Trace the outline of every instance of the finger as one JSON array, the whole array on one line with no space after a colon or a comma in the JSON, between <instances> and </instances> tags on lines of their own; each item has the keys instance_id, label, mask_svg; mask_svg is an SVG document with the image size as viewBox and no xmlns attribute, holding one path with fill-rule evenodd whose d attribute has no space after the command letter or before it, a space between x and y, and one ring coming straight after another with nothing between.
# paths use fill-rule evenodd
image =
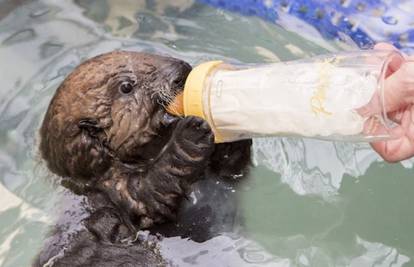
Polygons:
<instances>
[{"instance_id":1,"label":"finger","mask_svg":"<svg viewBox=\"0 0 414 267\"><path fill-rule=\"evenodd\" d=\"M379 50L399 50L396 47L388 43L380 42L382 43L378 43L374 45L374 49Z\"/></svg>"},{"instance_id":2,"label":"finger","mask_svg":"<svg viewBox=\"0 0 414 267\"><path fill-rule=\"evenodd\" d=\"M384 107L387 112L393 112L405 107L409 104L413 103L414 99L414 61L405 61L402 65L398 70L385 80L384 85Z\"/></svg>"},{"instance_id":3,"label":"finger","mask_svg":"<svg viewBox=\"0 0 414 267\"><path fill-rule=\"evenodd\" d=\"M385 78L389 77L391 75L397 71L402 65L404 63L405 59L402 54L394 54L388 63L387 68L385 72Z\"/></svg>"},{"instance_id":4,"label":"finger","mask_svg":"<svg viewBox=\"0 0 414 267\"><path fill-rule=\"evenodd\" d=\"M414 155L414 146L410 139L405 136L400 138L387 141L383 141L375 142L371 143L372 148L385 160L389 162L396 162L410 158Z\"/></svg>"},{"instance_id":5,"label":"finger","mask_svg":"<svg viewBox=\"0 0 414 267\"><path fill-rule=\"evenodd\" d=\"M385 160L390 162L394 162L406 159L412 157L414 154L414 127L412 119L412 113L407 111L402 114L401 121L401 125L397 125L392 128L384 129L389 133L390 139L385 141L375 142L371 143L373 149L379 153Z\"/></svg>"},{"instance_id":6,"label":"finger","mask_svg":"<svg viewBox=\"0 0 414 267\"><path fill-rule=\"evenodd\" d=\"M390 44L386 43L379 43L374 46L375 51L376 50L391 51L396 51L399 53L394 56L393 57L388 64L386 72L385 77L387 77L399 69L404 61L405 57L396 47Z\"/></svg>"},{"instance_id":7,"label":"finger","mask_svg":"<svg viewBox=\"0 0 414 267\"><path fill-rule=\"evenodd\" d=\"M383 158L387 161L392 162L400 160L400 156L398 152L401 150L404 137L404 132L402 128L398 126L396 128L392 130L394 135L392 139L389 140L372 142L370 143L373 149ZM387 131L385 127L381 130L386 131Z\"/></svg>"},{"instance_id":8,"label":"finger","mask_svg":"<svg viewBox=\"0 0 414 267\"><path fill-rule=\"evenodd\" d=\"M393 128L387 128L381 124L377 127L369 127L364 125L364 132L374 128L374 135L378 135L377 133L387 132L391 139L384 141L371 143L373 149L379 153L385 160L390 162L394 162L406 159L412 157L414 153L414 107L410 107L403 110L401 110L389 115L392 120L398 123L398 125L394 125Z\"/></svg>"},{"instance_id":9,"label":"finger","mask_svg":"<svg viewBox=\"0 0 414 267\"><path fill-rule=\"evenodd\" d=\"M376 91L368 103L362 107L357 109L358 113L363 116L366 117L383 112L385 107L385 112L390 113L402 108L402 104L404 101L404 83L408 75L406 73L412 70L407 70L406 64L414 61L406 60L401 53L392 53L390 52L387 64L385 74L386 79L379 85L383 85L384 98L380 91ZM390 51L396 50L396 48L391 45L383 43L375 45L375 49L384 49ZM414 66L411 75L410 77L414 77ZM372 58L376 58L374 54ZM378 64L382 64L380 61Z\"/></svg>"},{"instance_id":10,"label":"finger","mask_svg":"<svg viewBox=\"0 0 414 267\"><path fill-rule=\"evenodd\" d=\"M405 61L399 69L385 80L383 86L383 91L384 97L377 91L366 105L358 109L357 110L361 116L368 117L375 114L378 114L384 110L388 115L406 108L410 104L414 104L414 61Z\"/></svg>"}]
</instances>

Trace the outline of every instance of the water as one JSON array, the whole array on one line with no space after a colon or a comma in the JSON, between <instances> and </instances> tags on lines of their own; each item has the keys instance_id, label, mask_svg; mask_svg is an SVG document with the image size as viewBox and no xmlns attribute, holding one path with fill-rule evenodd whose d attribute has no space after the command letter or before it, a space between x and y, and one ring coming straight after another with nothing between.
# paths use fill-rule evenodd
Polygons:
<instances>
[{"instance_id":1,"label":"water","mask_svg":"<svg viewBox=\"0 0 414 267\"><path fill-rule=\"evenodd\" d=\"M243 17L186 0L172 1L68 1L30 1L21 0L0 2L0 151L0 266L29 266L31 260L40 248L44 237L53 222L71 201L64 201L72 196L53 183L53 179L41 163L36 149L38 128L53 92L67 74L83 60L97 54L119 48L172 55L193 64L212 59L221 59L233 62L270 62L300 58L351 47L351 43L345 44L325 41L310 27L289 16L281 17L281 28L252 17ZM238 192L246 227L245 234L227 233L202 243L198 243L177 237L165 239L160 245L163 255L174 263L184 266L413 266L414 248L414 217L412 205L414 197L413 161L392 165L383 163L367 145L325 142L305 139L280 138L254 140L254 158L256 165L251 172L251 178ZM65 216L82 218L82 212Z\"/></svg>"}]
</instances>

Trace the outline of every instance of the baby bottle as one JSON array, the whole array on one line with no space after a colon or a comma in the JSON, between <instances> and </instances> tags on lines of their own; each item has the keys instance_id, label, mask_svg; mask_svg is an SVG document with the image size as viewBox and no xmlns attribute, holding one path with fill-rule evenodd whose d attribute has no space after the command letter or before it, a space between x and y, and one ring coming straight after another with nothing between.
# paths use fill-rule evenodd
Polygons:
<instances>
[{"instance_id":1,"label":"baby bottle","mask_svg":"<svg viewBox=\"0 0 414 267\"><path fill-rule=\"evenodd\" d=\"M383 130L393 127L387 117L383 88L384 81L389 62L402 55L395 51L361 50L363 51L347 52L320 56L308 59L261 65L233 65L218 61L206 62L194 68L188 76L183 93L172 102L167 109L170 113L187 116L198 116L208 121L215 135L216 142L226 142L262 136L299 136L323 139L361 141L372 141L378 139L389 138L388 130L377 132L379 124ZM364 115L364 107L369 103L374 112Z\"/></svg>"}]
</instances>

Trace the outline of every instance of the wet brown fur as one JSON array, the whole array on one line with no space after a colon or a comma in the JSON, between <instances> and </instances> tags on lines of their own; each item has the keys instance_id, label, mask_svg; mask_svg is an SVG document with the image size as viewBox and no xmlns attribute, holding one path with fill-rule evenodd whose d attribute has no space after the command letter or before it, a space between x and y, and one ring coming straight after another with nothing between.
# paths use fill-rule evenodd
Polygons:
<instances>
[{"instance_id":1,"label":"wet brown fur","mask_svg":"<svg viewBox=\"0 0 414 267\"><path fill-rule=\"evenodd\" d=\"M124 266L152 266L165 264L152 251L121 243L123 239L133 235L136 231L169 221L175 220L180 203L193 182L205 177L207 173L222 177L231 177L245 173L250 157L250 140L225 144L215 145L209 125L201 119L196 117L178 118L167 115L164 106L180 91L191 68L187 63L173 58L134 52L116 51L91 58L76 68L59 87L51 101L40 130L41 138L40 149L42 157L51 171L62 178L62 184L78 194L87 196L91 209L91 215L83 222L86 228L75 236L66 254L57 260L54 266L66 266L64 262L72 262L72 266L119 266L126 263L135 262ZM34 265L42 265L52 253L46 248Z\"/></svg>"}]
</instances>

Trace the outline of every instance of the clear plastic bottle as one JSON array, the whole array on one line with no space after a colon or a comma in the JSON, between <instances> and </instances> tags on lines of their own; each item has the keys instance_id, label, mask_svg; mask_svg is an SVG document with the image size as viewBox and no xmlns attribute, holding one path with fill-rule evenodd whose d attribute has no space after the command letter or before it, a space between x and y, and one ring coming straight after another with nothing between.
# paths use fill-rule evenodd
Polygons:
<instances>
[{"instance_id":1,"label":"clear plastic bottle","mask_svg":"<svg viewBox=\"0 0 414 267\"><path fill-rule=\"evenodd\" d=\"M386 115L384 103L383 85L389 62L396 57L403 57L396 51L363 50L364 51L349 52L320 56L309 59L262 65L239 66L231 65L219 61L207 62L195 67L187 79L183 96L183 105L184 115L194 115L207 119L215 134L217 143L264 136L301 136L322 139L360 141L389 138L387 131L379 134L375 130L379 124L391 127ZM366 116L361 111L367 103L375 104L376 113Z\"/></svg>"}]
</instances>

